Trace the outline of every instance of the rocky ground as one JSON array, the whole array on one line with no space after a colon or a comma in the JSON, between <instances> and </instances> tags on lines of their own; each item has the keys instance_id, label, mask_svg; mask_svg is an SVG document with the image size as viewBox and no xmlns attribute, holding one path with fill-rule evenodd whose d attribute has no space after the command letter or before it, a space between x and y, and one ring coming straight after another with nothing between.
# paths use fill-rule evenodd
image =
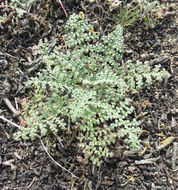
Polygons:
<instances>
[{"instance_id":1,"label":"rocky ground","mask_svg":"<svg viewBox=\"0 0 178 190\"><path fill-rule=\"evenodd\" d=\"M25 63L31 62L36 59L32 53L35 45L37 45L39 40L46 38L50 40L56 39L60 40L63 30L67 18L59 4L55 1L51 1L48 9L45 8L46 4L40 4L36 7L32 7L29 14L21 19L17 19L17 15L9 8L0 7L0 13L1 17L5 11L8 17L4 22L0 22L0 129L0 189L7 190L22 190L26 189L37 190L54 190L59 189L70 190L101 190L148 190L173 190L178 189L177 164L178 147L177 136L177 110L176 103L177 93L176 89L177 85L177 40L176 1L165 0L160 3L170 6L162 14L159 24L153 28L146 28L143 22L138 22L124 30L125 46L124 61L130 59L134 61L139 60L144 62L148 62L152 65L162 64L160 65L171 73L171 77L162 83L157 83L150 87L145 87L141 93L133 95L133 104L136 108L135 117L141 117L143 122L142 127L143 131L140 136L143 142L144 153L129 151L128 147L119 142L115 146L115 156L111 159L106 159L104 163L99 167L94 167L91 163L85 164L81 163L77 157L79 153L74 136L61 134L57 137L50 137L49 141L51 146L50 151L51 156L57 163L54 162L45 151L42 143L38 140L35 141L19 142L14 141L13 135L17 128L10 123L2 119L5 118L14 123L21 124L23 120L20 114L20 112L28 92L24 85L30 76L34 76L38 69ZM69 16L74 12L78 13L82 10L96 27L96 29L104 33L111 31L114 25L109 8L102 1L93 3L86 2L82 3L78 1L65 1L64 6ZM65 146L61 148L61 141ZM66 169L62 169L59 164L65 168Z\"/></svg>"}]
</instances>

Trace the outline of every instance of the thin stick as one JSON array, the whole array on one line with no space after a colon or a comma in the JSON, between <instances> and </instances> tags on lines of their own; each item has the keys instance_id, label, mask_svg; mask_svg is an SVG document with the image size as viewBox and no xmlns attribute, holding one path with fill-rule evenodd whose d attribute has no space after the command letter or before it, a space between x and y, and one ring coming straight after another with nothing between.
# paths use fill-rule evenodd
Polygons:
<instances>
[{"instance_id":1,"label":"thin stick","mask_svg":"<svg viewBox=\"0 0 178 190\"><path fill-rule=\"evenodd\" d=\"M69 173L74 177L78 179L78 177L76 176L68 170L61 165L53 159L51 155L50 155L43 142L41 138L40 139L41 143L45 151L51 160L57 165L61 168Z\"/></svg>"},{"instance_id":2,"label":"thin stick","mask_svg":"<svg viewBox=\"0 0 178 190\"><path fill-rule=\"evenodd\" d=\"M16 124L2 116L0 116L0 120L1 119L7 122L16 127L20 129L25 128L21 126Z\"/></svg>"}]
</instances>

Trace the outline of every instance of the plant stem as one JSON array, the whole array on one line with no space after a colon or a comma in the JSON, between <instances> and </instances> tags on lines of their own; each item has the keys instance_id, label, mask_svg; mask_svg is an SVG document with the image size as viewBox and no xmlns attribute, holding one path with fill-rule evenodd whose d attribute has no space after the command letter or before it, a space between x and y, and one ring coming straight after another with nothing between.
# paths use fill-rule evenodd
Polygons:
<instances>
[{"instance_id":1,"label":"plant stem","mask_svg":"<svg viewBox=\"0 0 178 190\"><path fill-rule=\"evenodd\" d=\"M66 17L68 16L68 15L61 1L62 0L58 0L58 1L60 4L64 12Z\"/></svg>"}]
</instances>

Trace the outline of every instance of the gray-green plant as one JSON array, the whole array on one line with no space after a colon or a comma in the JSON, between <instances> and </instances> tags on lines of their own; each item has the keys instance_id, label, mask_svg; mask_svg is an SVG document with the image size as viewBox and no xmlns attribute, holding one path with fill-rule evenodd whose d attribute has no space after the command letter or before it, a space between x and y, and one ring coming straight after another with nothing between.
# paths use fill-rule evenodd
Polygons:
<instances>
[{"instance_id":1,"label":"gray-green plant","mask_svg":"<svg viewBox=\"0 0 178 190\"><path fill-rule=\"evenodd\" d=\"M50 55L47 54L49 43L40 41L37 53L44 55L44 68L38 72L36 77L31 77L26 86L30 88L34 91L28 96L27 108L24 114L28 127L19 131L15 135L15 139L34 139L37 135L44 136L53 133L57 135L59 130L68 133L68 131L77 131L78 146L81 148L86 158L90 158L93 163L99 165L102 161L104 157L112 157L113 153L110 148L120 138L124 139L125 143L129 144L132 149L136 149L139 145L138 133L140 130L139 126L141 122L136 120L133 116L134 107L132 106L131 95L146 85L151 85L156 80L162 80L162 78L169 76L168 72L164 70L160 71L159 65L152 69L149 65L139 62L135 64L128 60L124 67L121 62L123 49L123 40L122 27L119 25L116 26L113 32L100 38L99 34L95 32L92 25L90 25L88 20L82 20L81 15L72 14L66 24L64 39L65 43L56 47Z\"/></svg>"}]
</instances>

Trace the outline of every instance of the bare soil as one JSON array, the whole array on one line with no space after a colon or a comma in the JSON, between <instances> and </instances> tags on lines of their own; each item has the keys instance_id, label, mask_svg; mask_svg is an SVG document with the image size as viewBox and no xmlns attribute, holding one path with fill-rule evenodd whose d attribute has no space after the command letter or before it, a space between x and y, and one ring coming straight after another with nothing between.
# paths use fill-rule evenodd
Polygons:
<instances>
[{"instance_id":1,"label":"bare soil","mask_svg":"<svg viewBox=\"0 0 178 190\"><path fill-rule=\"evenodd\" d=\"M128 147L119 140L113 147L115 154L112 159L105 159L104 163L99 167L95 167L90 163L84 163L78 159L82 152L77 147L75 135L61 133L56 137L52 136L44 140L45 146L50 146L50 154L56 162L75 175L75 177L54 163L46 153L40 141L15 142L13 138L13 135L17 128L0 118L0 189L5 190L23 190L27 189L34 190L130 190L173 190L178 189L177 176L178 162L177 157L178 153L177 130L177 116L178 108L176 107L177 69L177 40L176 1L165 0L160 3L170 5L168 9L163 13L162 18L157 26L153 29L145 27L144 22L136 22L133 26L129 27L124 31L125 45L124 62L130 59L134 61L139 60L144 62L147 61L153 66L159 64L171 73L171 77L163 82L154 84L150 87L145 87L140 93L133 96L133 104L136 108L134 113L136 118L142 118L143 123L142 126L143 131L139 138L142 139L144 152L136 152L130 151ZM32 53L34 45L37 45L40 39L46 38L49 40L57 39L59 44L62 35L64 26L67 19L62 9L57 1L51 1L49 5L49 10L45 10L45 4L36 7L32 7L30 14L18 20L14 12L10 8L4 9L0 8L0 15L6 12L8 16L6 22L0 24L0 115L17 124L22 124L23 120L20 114L22 103L25 99L29 90L25 87L24 83L38 72L41 66L34 68L24 63L33 61L37 59ZM70 0L63 3L68 14L84 12L86 17L91 20L97 30L101 32L106 33L112 30L115 24L109 12L109 8L102 3L85 4ZM61 147L61 143L66 146Z\"/></svg>"}]
</instances>

